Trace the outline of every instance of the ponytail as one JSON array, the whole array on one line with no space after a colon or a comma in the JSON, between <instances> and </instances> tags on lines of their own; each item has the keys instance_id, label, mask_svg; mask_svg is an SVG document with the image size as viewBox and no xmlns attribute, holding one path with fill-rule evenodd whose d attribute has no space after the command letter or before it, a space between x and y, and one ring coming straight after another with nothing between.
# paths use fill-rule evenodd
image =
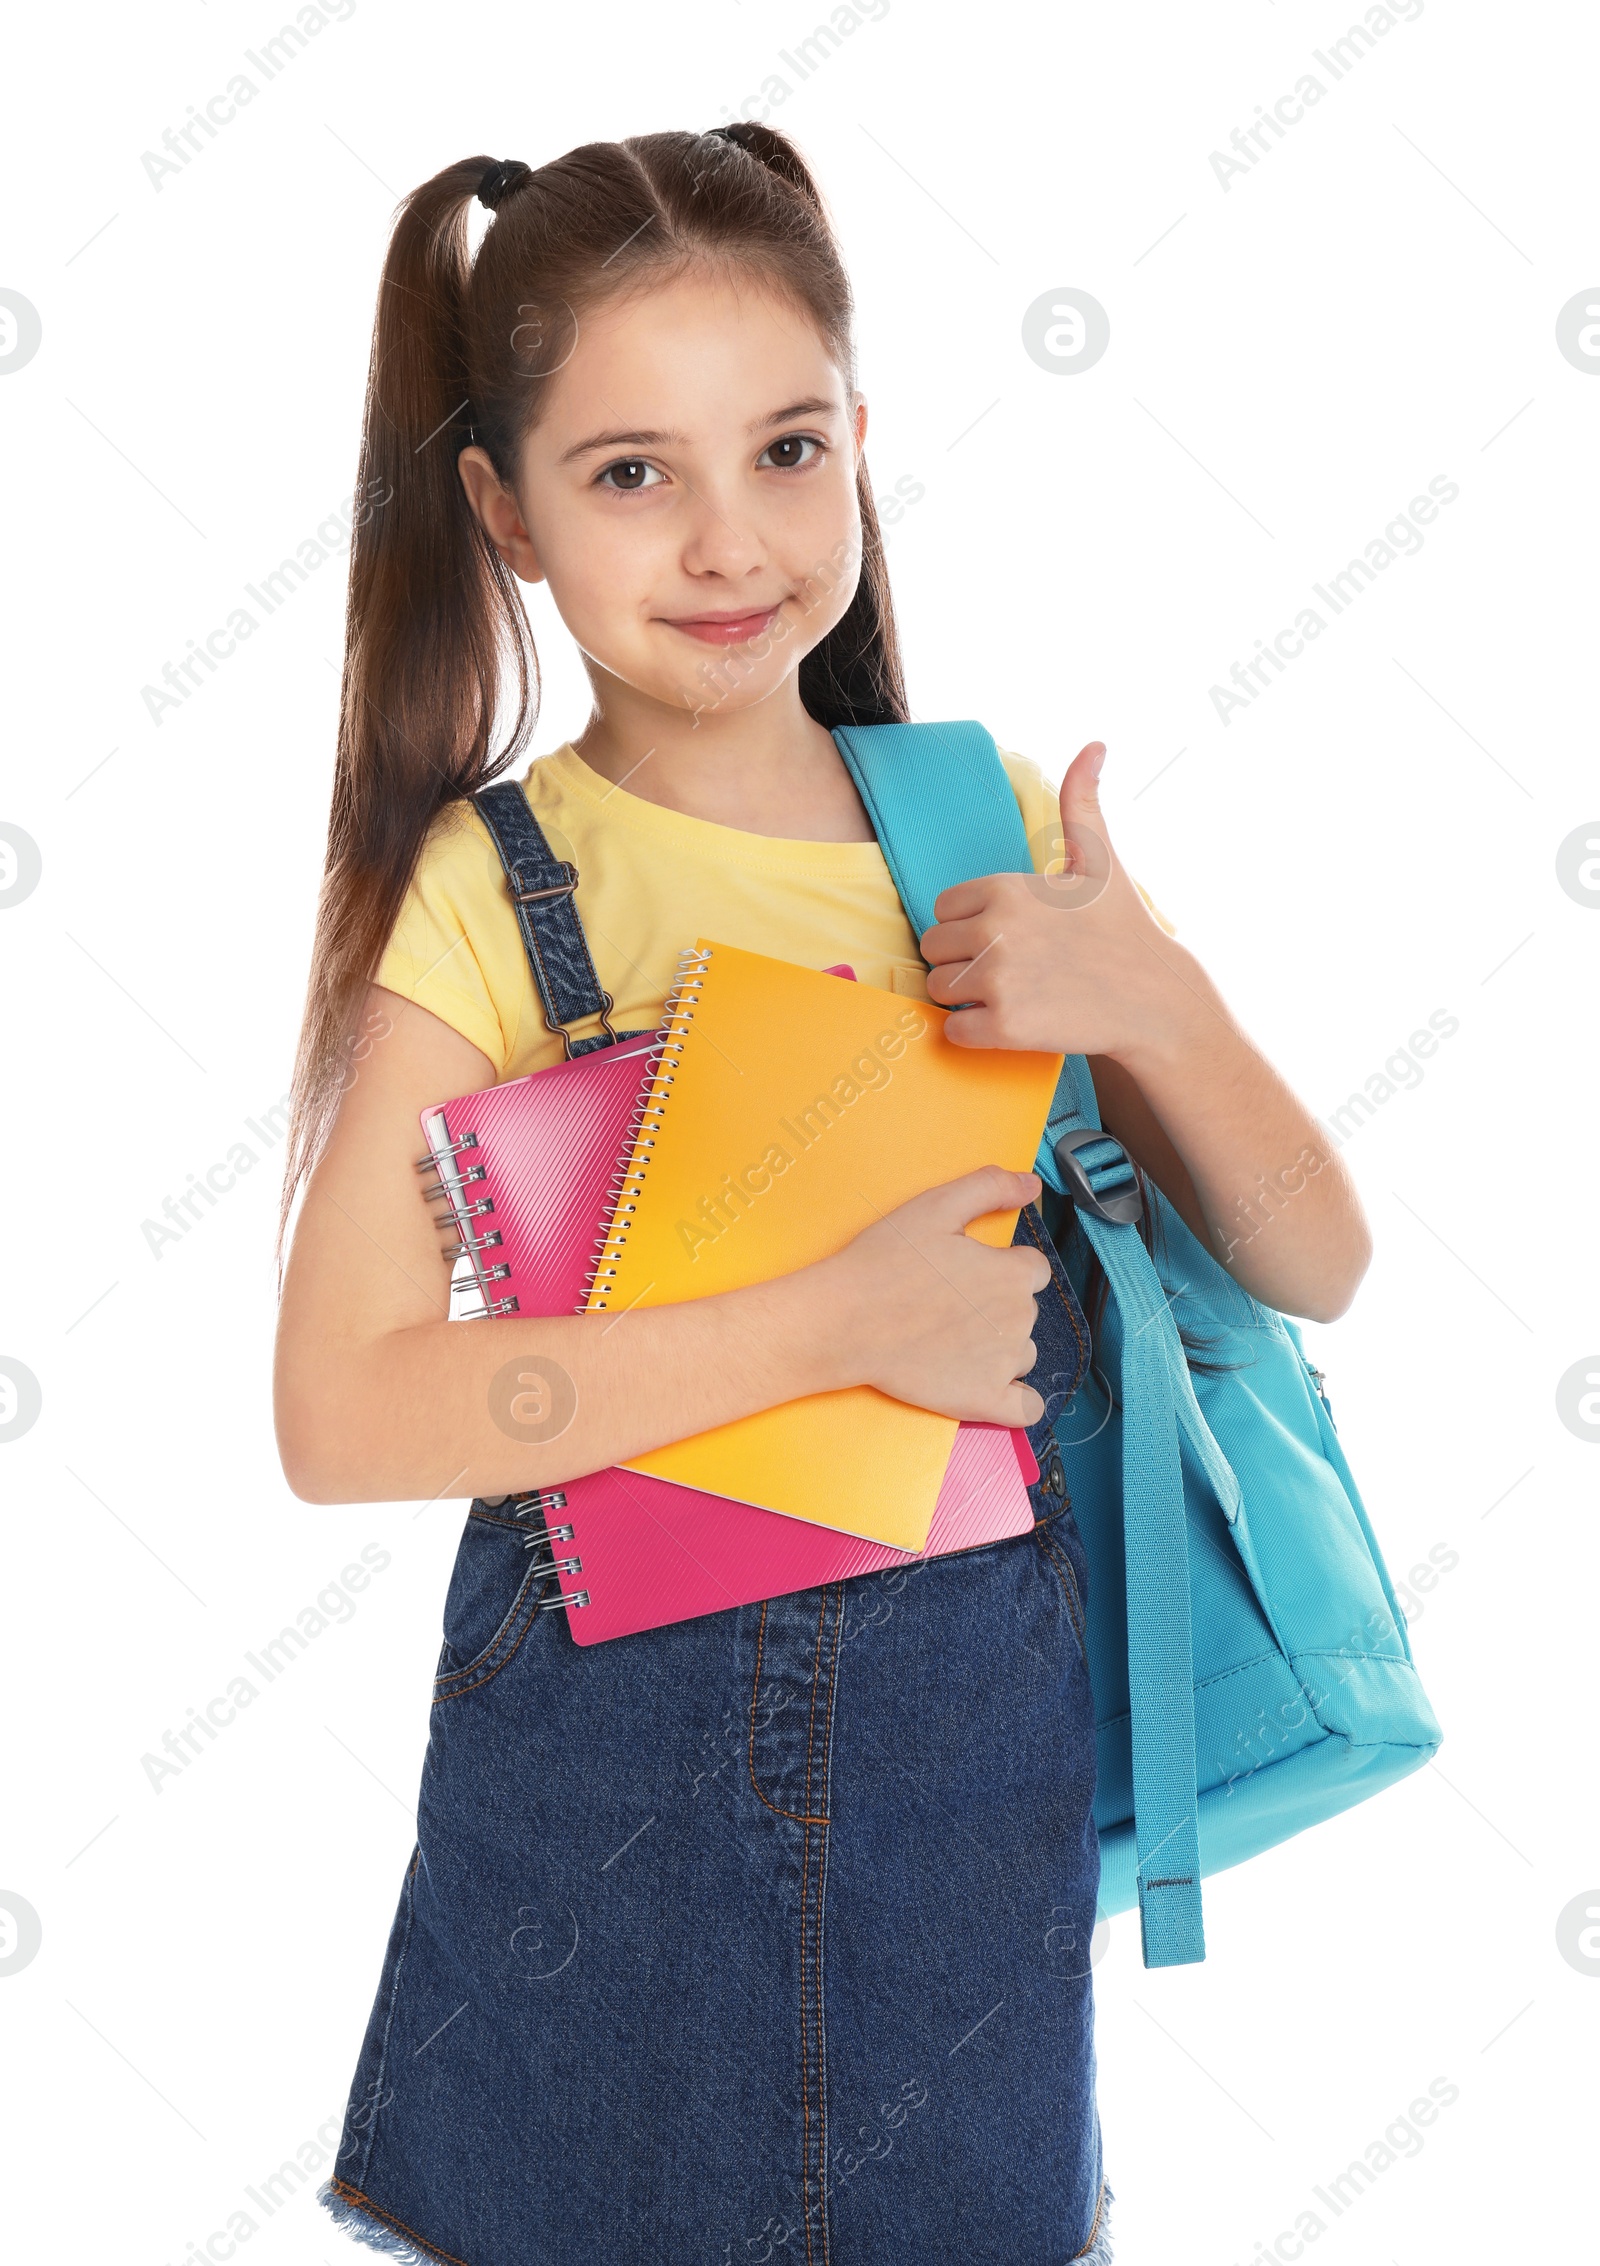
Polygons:
<instances>
[{"instance_id":1,"label":"ponytail","mask_svg":"<svg viewBox=\"0 0 1600 2266\"><path fill-rule=\"evenodd\" d=\"M512 579L469 507L456 466L467 437L463 318L471 269L467 210L490 160L481 157L450 167L416 191L401 210L383 269L369 365L348 589L346 641L329 835L313 950L313 972L296 1065L279 1241L295 1190L321 1151L343 1091L354 1023L433 820L443 806L487 784L502 657L509 657L519 698L505 761L526 739L537 697L536 656Z\"/></svg>"},{"instance_id":2,"label":"ponytail","mask_svg":"<svg viewBox=\"0 0 1600 2266\"><path fill-rule=\"evenodd\" d=\"M517 342L542 336L528 309L578 309L701 257L738 261L789 293L811 318L854 387L851 293L820 192L795 147L773 129L748 121L700 136L672 132L584 146L541 168L479 156L452 165L415 190L400 209L382 273L370 360L358 473L335 779L308 999L296 1064L280 1230L329 1133L345 1083L355 1023L434 820L447 805L473 794L524 752L537 717L538 660L516 583L470 508L456 462L474 440L509 482L551 369L530 367ZM857 472L863 548L858 585L846 614L799 666L801 702L824 727L906 720L908 712L879 526L864 465ZM467 224L474 199L495 214L474 259Z\"/></svg>"}]
</instances>

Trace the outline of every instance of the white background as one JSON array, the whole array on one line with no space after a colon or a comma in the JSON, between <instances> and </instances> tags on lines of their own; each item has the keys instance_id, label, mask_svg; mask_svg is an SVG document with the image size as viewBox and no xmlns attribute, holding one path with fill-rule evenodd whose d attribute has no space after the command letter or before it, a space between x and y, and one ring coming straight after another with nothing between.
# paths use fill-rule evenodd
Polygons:
<instances>
[{"instance_id":1,"label":"white background","mask_svg":"<svg viewBox=\"0 0 1600 2266\"><path fill-rule=\"evenodd\" d=\"M275 1160L245 1130L288 1086L332 769L344 564L330 563L158 727L140 696L350 493L376 277L396 197L467 152L545 159L580 141L743 116L765 76L833 203L857 288L875 486L923 485L889 547L916 714L978 717L1054 775L1089 736L1108 741L1107 809L1118 846L1313 1109L1335 1109L1440 1009L1460 1027L1348 1142L1379 1250L1354 1312L1311 1339L1393 1569L1456 1552L1414 1627L1417 1657L1447 1734L1438 1766L1209 1888L1207 1963L1147 1974L1124 1918L1099 1969L1103 2106L1121 2266L1252 2262L1437 2077L1460 2099L1317 2243L1318 2259L1415 2266L1583 2251L1600 1963L1558 1949L1558 1915L1599 1881L1590 1668L1600 1447L1557 1419L1556 1382L1600 1345L1592 1144L1598 909L1558 886L1557 846L1597 816L1593 437L1600 378L1557 353L1557 311L1600 279L1592 15L1429 1L1337 81L1311 59L1362 12L1306 0L1039 11L893 1L802 82L779 58L825 15L770 0L540 11L489 0L459 11L359 0L158 189L140 162L284 20L263 1L30 13L14 27L2 283L40 310L41 350L3 378L8 727L0 815L40 845L41 885L3 911L8 1249L0 1348L40 1380L40 1420L2 1447L11 1711L1 1886L41 1915L39 1955L1 1981L13 2254L158 2265L185 2257L343 2103L409 1847L441 1607L463 1505L307 1508L281 1482L268 1418ZM159 1793L140 1763L369 1542L392 1554L347 1625L333 1627ZM1209 694L1441 473L1460 496L1247 710L1221 722ZM1023 311L1064 285L1107 308L1111 346L1093 370L1041 370L1022 349ZM141 1224L243 1137L262 1161L159 1258ZM1328 93L1224 189L1209 157L1311 69ZM352 2257L306 2186L250 2240L262 2262ZM542 611L546 749L582 722L581 678Z\"/></svg>"}]
</instances>

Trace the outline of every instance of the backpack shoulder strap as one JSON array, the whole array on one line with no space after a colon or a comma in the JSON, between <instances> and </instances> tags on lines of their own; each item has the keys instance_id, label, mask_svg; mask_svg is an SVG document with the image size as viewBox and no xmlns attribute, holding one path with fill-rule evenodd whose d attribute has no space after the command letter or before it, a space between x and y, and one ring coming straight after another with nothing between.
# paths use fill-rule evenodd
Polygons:
<instances>
[{"instance_id":1,"label":"backpack shoulder strap","mask_svg":"<svg viewBox=\"0 0 1600 2266\"><path fill-rule=\"evenodd\" d=\"M976 721L840 727L832 733L869 813L904 907L918 936L934 923L934 903L941 892L959 881L995 872L1031 870L1032 863L1019 809L992 736Z\"/></svg>"},{"instance_id":2,"label":"backpack shoulder strap","mask_svg":"<svg viewBox=\"0 0 1600 2266\"><path fill-rule=\"evenodd\" d=\"M871 818L900 897L918 937L935 921L934 904L945 888L989 873L1033 871L1033 859L1019 808L992 734L980 723L970 721L836 728L832 734ZM1045 1143L1050 1144L1069 1127L1099 1127L1098 1108L1086 1063L1081 1057L1068 1057L1053 1104ZM1061 1188L1053 1159L1037 1166L1049 1186Z\"/></svg>"},{"instance_id":3,"label":"backpack shoulder strap","mask_svg":"<svg viewBox=\"0 0 1600 2266\"><path fill-rule=\"evenodd\" d=\"M501 779L471 798L499 853L547 1029L562 1039L566 1059L612 1044L616 1037L609 1018L614 1002L599 981L574 901L579 876L571 861L556 859L519 781ZM598 1014L603 1029L589 1038L572 1040L566 1025Z\"/></svg>"},{"instance_id":4,"label":"backpack shoulder strap","mask_svg":"<svg viewBox=\"0 0 1600 2266\"><path fill-rule=\"evenodd\" d=\"M1121 1144L1100 1131L1092 1081L1083 1057L1068 1057L1035 1165L1043 1181L1075 1202L1086 1236L1102 1262L1122 1320L1123 1484L1138 1892L1145 1964L1154 1966L1203 1960L1190 1596L1178 1419L1182 1350L1159 1277L1137 1231L1138 1187ZM1025 828L995 742L983 726L966 723L840 727L832 734L870 816L904 907L919 935L934 922L933 902L947 886L989 873L1033 870Z\"/></svg>"}]
</instances>

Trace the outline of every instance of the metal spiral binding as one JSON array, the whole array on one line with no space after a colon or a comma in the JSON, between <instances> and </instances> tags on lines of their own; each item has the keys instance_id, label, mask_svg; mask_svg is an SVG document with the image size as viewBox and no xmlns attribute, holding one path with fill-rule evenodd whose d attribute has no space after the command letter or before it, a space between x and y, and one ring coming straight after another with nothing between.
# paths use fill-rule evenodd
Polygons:
<instances>
[{"instance_id":1,"label":"metal spiral binding","mask_svg":"<svg viewBox=\"0 0 1600 2266\"><path fill-rule=\"evenodd\" d=\"M559 1489L534 1489L505 1500L512 1505L512 1516L519 1521L534 1517L547 1517L551 1513L565 1509L567 1501L566 1491ZM531 1531L524 1542L525 1549L573 1541L575 1537L573 1526L564 1524L555 1526L545 1525Z\"/></svg>"},{"instance_id":2,"label":"metal spiral binding","mask_svg":"<svg viewBox=\"0 0 1600 2266\"><path fill-rule=\"evenodd\" d=\"M541 1575L553 1573L557 1575L579 1573L582 1569L581 1558L575 1556L568 1558L554 1558L535 1567L532 1571ZM553 1605L555 1601L550 1599L547 1603Z\"/></svg>"},{"instance_id":3,"label":"metal spiral binding","mask_svg":"<svg viewBox=\"0 0 1600 2266\"><path fill-rule=\"evenodd\" d=\"M674 984L664 1003L662 1021L644 1062L640 1098L633 1104L625 1131L625 1146L607 1179L608 1208L606 1232L597 1238L576 1311L583 1311L596 1280L609 1278L644 1171L711 952L690 947L680 954ZM425 1201L445 1203L459 1240L449 1259L469 1258L482 1305L476 1319L518 1312L516 1296L494 1297L490 1286L510 1276L510 1265L485 1266L483 1254L504 1241L498 1228L475 1236L470 1222L495 1208L491 1199L466 1198L465 1187L486 1177L484 1165L458 1167L455 1158L479 1144L475 1131L437 1141L416 1168L435 1177L422 1191ZM576 1540L573 1525L543 1523L527 1531L524 1550L550 1550L551 1557L534 1563L529 1572L559 1578L582 1573L581 1556L555 1556L556 1546ZM566 1508L567 1494L559 1488L527 1490L507 1499L517 1520L542 1519ZM558 1592L536 1602L534 1612L582 1610L591 1603L588 1589Z\"/></svg>"},{"instance_id":4,"label":"metal spiral binding","mask_svg":"<svg viewBox=\"0 0 1600 2266\"><path fill-rule=\"evenodd\" d=\"M426 1156L415 1161L417 1170L421 1171L436 1167L438 1158L445 1155L454 1156L479 1144L476 1132L466 1132L439 1145ZM464 1177L483 1177L480 1169Z\"/></svg>"},{"instance_id":5,"label":"metal spiral binding","mask_svg":"<svg viewBox=\"0 0 1600 2266\"><path fill-rule=\"evenodd\" d=\"M447 1214L437 1214L439 1225L452 1224L460 1240L443 1254L450 1266L463 1257L469 1258L480 1307L463 1310L463 1319L479 1319L504 1316L519 1311L516 1296L494 1297L492 1286L510 1276L510 1265L487 1267L481 1262L483 1253L504 1240L499 1229L478 1236L472 1232L471 1221L494 1209L491 1197L468 1199L463 1192L468 1184L484 1180L487 1168L482 1164L460 1168L455 1161L460 1154L479 1145L475 1130L452 1136L442 1112L429 1113L431 1146L427 1156L416 1161L416 1170L435 1175L432 1185L424 1185L421 1192L427 1203L445 1202ZM431 1124L434 1119L443 1126L447 1138L432 1140Z\"/></svg>"},{"instance_id":6,"label":"metal spiral binding","mask_svg":"<svg viewBox=\"0 0 1600 2266\"><path fill-rule=\"evenodd\" d=\"M594 1239L592 1260L586 1274L576 1311L605 1310L607 1297L599 1294L613 1281L655 1141L713 951L692 945L680 952L674 983L664 1003L662 1021L647 1066L649 1083L631 1113L626 1129L627 1145L607 1181L611 1202L604 1231Z\"/></svg>"},{"instance_id":7,"label":"metal spiral binding","mask_svg":"<svg viewBox=\"0 0 1600 2266\"><path fill-rule=\"evenodd\" d=\"M565 1508L567 1501L566 1493L559 1489L535 1489L520 1492L508 1499L513 1505L513 1518L522 1519L532 1515Z\"/></svg>"},{"instance_id":8,"label":"metal spiral binding","mask_svg":"<svg viewBox=\"0 0 1600 2266\"><path fill-rule=\"evenodd\" d=\"M493 1230L480 1237L472 1236L464 1231L460 1231L460 1242L445 1255L452 1261L470 1254L481 1254L484 1250L502 1244L503 1236L501 1230Z\"/></svg>"},{"instance_id":9,"label":"metal spiral binding","mask_svg":"<svg viewBox=\"0 0 1600 2266\"><path fill-rule=\"evenodd\" d=\"M513 1505L513 1517L521 1520L533 1515L544 1515L566 1507L567 1497L562 1489L529 1490L514 1498L507 1498ZM573 1526L563 1524L531 1531L523 1544L526 1550L575 1540ZM589 1593L584 1589L568 1596L564 1593L539 1601L534 1611L581 1609L589 1604ZM551 1560L535 1568L538 1573L573 1574L581 1572L582 1562L580 1557L560 1558L552 1556Z\"/></svg>"},{"instance_id":10,"label":"metal spiral binding","mask_svg":"<svg viewBox=\"0 0 1600 2266\"><path fill-rule=\"evenodd\" d=\"M431 1186L425 1185L422 1190L424 1202L433 1203L442 1199L454 1207L451 1188L441 1180L436 1180ZM460 1185L483 1180L486 1176L486 1168L480 1164L457 1172L457 1178ZM432 1156L423 1160L418 1160L416 1168L421 1171L438 1162Z\"/></svg>"},{"instance_id":11,"label":"metal spiral binding","mask_svg":"<svg viewBox=\"0 0 1600 2266\"><path fill-rule=\"evenodd\" d=\"M590 1602L588 1590L581 1590L568 1594L559 1590L555 1595L540 1600L533 1609L537 1612L582 1608ZM569 1557L555 1557L535 1564L530 1572L541 1576L552 1573L557 1576L579 1574L582 1570L582 1559L576 1555ZM525 1547L531 1548L544 1537L531 1535ZM571 1539L571 1528L553 1530L567 1539Z\"/></svg>"}]
</instances>

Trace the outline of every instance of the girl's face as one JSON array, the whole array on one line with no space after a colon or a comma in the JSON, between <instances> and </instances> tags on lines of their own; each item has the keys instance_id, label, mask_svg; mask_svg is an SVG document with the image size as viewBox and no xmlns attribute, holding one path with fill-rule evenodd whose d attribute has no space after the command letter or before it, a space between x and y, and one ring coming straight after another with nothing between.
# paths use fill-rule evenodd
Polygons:
<instances>
[{"instance_id":1,"label":"girl's face","mask_svg":"<svg viewBox=\"0 0 1600 2266\"><path fill-rule=\"evenodd\" d=\"M767 700L842 617L856 588L861 556L856 471L866 425L865 402L847 395L842 375L806 316L756 281L697 273L596 309L580 321L574 352L547 386L539 418L523 449L514 498L501 488L483 451L466 451L461 467L474 507L513 571L526 581L548 580L557 610L589 661L598 696L608 675L681 712L713 717Z\"/></svg>"}]
</instances>

